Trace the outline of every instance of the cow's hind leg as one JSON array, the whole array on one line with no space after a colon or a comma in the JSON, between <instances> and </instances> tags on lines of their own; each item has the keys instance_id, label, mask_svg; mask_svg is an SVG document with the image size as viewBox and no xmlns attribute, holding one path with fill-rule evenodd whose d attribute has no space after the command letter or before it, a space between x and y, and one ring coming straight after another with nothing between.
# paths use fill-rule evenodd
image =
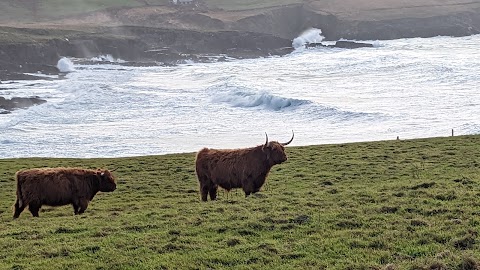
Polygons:
<instances>
[{"instance_id":1,"label":"cow's hind leg","mask_svg":"<svg viewBox=\"0 0 480 270\"><path fill-rule=\"evenodd\" d=\"M203 176L198 176L200 185L201 200L203 201L207 201L207 198L211 188L213 184L207 177Z\"/></svg>"},{"instance_id":2,"label":"cow's hind leg","mask_svg":"<svg viewBox=\"0 0 480 270\"><path fill-rule=\"evenodd\" d=\"M37 202L30 202L29 205L29 210L32 214L33 217L39 217L39 211L41 207L41 204Z\"/></svg>"},{"instance_id":3,"label":"cow's hind leg","mask_svg":"<svg viewBox=\"0 0 480 270\"><path fill-rule=\"evenodd\" d=\"M25 208L25 205L24 204L20 205L20 203L19 199L17 199L15 204L14 207L14 213L13 218L15 219L19 217L19 216Z\"/></svg>"},{"instance_id":4,"label":"cow's hind leg","mask_svg":"<svg viewBox=\"0 0 480 270\"><path fill-rule=\"evenodd\" d=\"M207 184L209 183L202 183L200 187L201 195L202 202L203 201L207 201L208 194L210 189L210 185Z\"/></svg>"},{"instance_id":5,"label":"cow's hind leg","mask_svg":"<svg viewBox=\"0 0 480 270\"><path fill-rule=\"evenodd\" d=\"M212 200L216 200L217 196L217 193L218 185L212 184L209 190L210 199Z\"/></svg>"}]
</instances>

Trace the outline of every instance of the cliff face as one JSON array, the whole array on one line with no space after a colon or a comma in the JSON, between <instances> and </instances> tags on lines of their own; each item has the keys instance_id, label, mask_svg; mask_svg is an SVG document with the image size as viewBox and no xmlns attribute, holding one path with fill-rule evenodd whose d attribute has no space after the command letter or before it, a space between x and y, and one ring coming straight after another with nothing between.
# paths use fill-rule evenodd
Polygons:
<instances>
[{"instance_id":1,"label":"cliff face","mask_svg":"<svg viewBox=\"0 0 480 270\"><path fill-rule=\"evenodd\" d=\"M320 28L327 40L350 39L363 40L392 39L414 37L428 37L440 35L455 36L462 36L480 33L480 2L456 3L464 0L441 0L442 5L438 5L439 0L424 0L420 2L412 0L405 0L401 3L391 0L374 0L370 1L352 0L331 0L313 1L307 3L252 10L230 11L201 9L162 7L113 8L71 17L12 27L0 27L0 78L14 78L23 72L36 72L57 73L55 66L60 57L65 56L84 58L107 54L124 60L157 63L175 63L179 60L186 59L206 61L205 54L221 54L232 57L242 58L284 54L290 52L292 40L308 28Z\"/></svg>"},{"instance_id":2,"label":"cliff face","mask_svg":"<svg viewBox=\"0 0 480 270\"><path fill-rule=\"evenodd\" d=\"M321 29L324 35L327 40L337 40L341 38L361 40L392 39L418 37L429 37L441 35L450 36L465 36L480 33L480 8L467 11L431 16L408 17L408 13L403 17L397 15L392 18L354 20L333 14L319 12L310 9L308 5L295 5L276 9L266 10L261 13L246 17L230 23L229 28L244 31L254 31L273 34L284 38L291 39L295 38L304 30L312 27Z\"/></svg>"},{"instance_id":3,"label":"cliff face","mask_svg":"<svg viewBox=\"0 0 480 270\"><path fill-rule=\"evenodd\" d=\"M259 9L230 11L204 8L178 8L170 6L149 6L130 8L116 7L94 12L61 18L44 18L34 23L21 24L2 13L6 6L17 1L0 2L0 84L5 80L36 79L35 73L58 74L57 63L61 57L89 58L106 54L125 60L134 65L150 65L175 64L182 60L211 61L209 55L221 55L238 58L246 58L285 54L291 52L292 40L309 28L320 28L327 40L349 39L362 40L393 39L415 37L430 37L439 35L454 36L464 36L480 33L480 2L470 2L463 0L309 0L304 3ZM0 113L7 113L16 108L23 108L45 102L37 97L4 99L0 95ZM345 44L351 49L359 44Z\"/></svg>"},{"instance_id":4,"label":"cliff face","mask_svg":"<svg viewBox=\"0 0 480 270\"><path fill-rule=\"evenodd\" d=\"M108 54L114 57L129 61L133 61L140 65L174 64L182 60L189 59L199 61L209 61L209 55L222 55L239 58L248 58L284 54L291 51L282 48L291 46L291 41L268 34L239 31L214 31L210 32L175 29L166 29L132 26L98 27L94 33L48 29L23 29L3 28L3 30L13 31L17 34L28 34L31 40L19 42L0 42L0 80L13 79L19 79L29 77L20 73L35 73L39 71L48 74L58 73L56 65L61 57L89 58Z\"/></svg>"}]
</instances>

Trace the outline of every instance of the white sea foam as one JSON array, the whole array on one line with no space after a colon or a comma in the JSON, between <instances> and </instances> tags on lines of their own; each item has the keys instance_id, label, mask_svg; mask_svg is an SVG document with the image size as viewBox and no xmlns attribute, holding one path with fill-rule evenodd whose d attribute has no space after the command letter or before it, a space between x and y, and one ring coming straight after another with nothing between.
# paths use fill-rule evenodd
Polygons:
<instances>
[{"instance_id":1,"label":"white sea foam","mask_svg":"<svg viewBox=\"0 0 480 270\"><path fill-rule=\"evenodd\" d=\"M378 48L382 46L383 46L380 42L379 40L376 40L372 42L373 47Z\"/></svg>"},{"instance_id":2,"label":"white sea foam","mask_svg":"<svg viewBox=\"0 0 480 270\"><path fill-rule=\"evenodd\" d=\"M305 104L310 103L306 100L304 100L289 98L273 95L265 91L257 92L252 92L237 90L229 91L222 93L212 99L216 102L222 102L227 103L235 107L242 107L246 108L257 107L265 108L265 109L277 111L282 109L296 107Z\"/></svg>"},{"instance_id":3,"label":"white sea foam","mask_svg":"<svg viewBox=\"0 0 480 270\"><path fill-rule=\"evenodd\" d=\"M74 65L72 61L66 57L62 57L57 63L57 67L60 72L65 72L63 73L71 72L75 71L75 69Z\"/></svg>"},{"instance_id":4,"label":"white sea foam","mask_svg":"<svg viewBox=\"0 0 480 270\"><path fill-rule=\"evenodd\" d=\"M114 58L112 55L108 54L106 55L101 55L94 57L93 57L89 60L93 61L102 62L119 63L125 63L126 61L119 58Z\"/></svg>"},{"instance_id":5,"label":"white sea foam","mask_svg":"<svg viewBox=\"0 0 480 270\"><path fill-rule=\"evenodd\" d=\"M297 49L302 48L308 43L319 43L325 38L323 37L321 29L314 28L310 28L297 37L297 38L293 39L292 46L293 48Z\"/></svg>"},{"instance_id":6,"label":"white sea foam","mask_svg":"<svg viewBox=\"0 0 480 270\"><path fill-rule=\"evenodd\" d=\"M458 135L480 133L480 93L477 88L480 83L480 53L479 49L480 35L462 38L424 38L383 41L376 50L298 50L292 54L281 57L239 60L211 63L199 63L166 67L122 67L108 62L80 64L75 60L76 70L64 80L41 80L0 84L0 93L7 97L20 96L38 96L47 100L44 104L0 115L0 158L41 156L50 157L115 157L197 151L203 147L231 148L252 146L264 142L265 131L272 140L288 141L292 129L296 132L292 145L303 145L396 139L397 135L402 139L451 135L451 128Z\"/></svg>"}]
</instances>

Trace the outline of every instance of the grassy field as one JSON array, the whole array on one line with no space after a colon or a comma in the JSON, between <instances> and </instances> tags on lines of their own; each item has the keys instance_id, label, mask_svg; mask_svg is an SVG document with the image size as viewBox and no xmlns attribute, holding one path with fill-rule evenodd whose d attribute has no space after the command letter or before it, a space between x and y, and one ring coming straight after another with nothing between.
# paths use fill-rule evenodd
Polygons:
<instances>
[{"instance_id":1,"label":"grassy field","mask_svg":"<svg viewBox=\"0 0 480 270\"><path fill-rule=\"evenodd\" d=\"M0 21L13 23L18 22L28 22L38 20L57 18L62 18L75 15L101 10L108 8L123 7L139 7L148 5L155 6L165 6L169 5L169 0L77 0L73 1L57 0L4 0L0 2ZM267 1L249 0L231 0L227 1L219 0L205 0L204 2L207 7L216 9L217 8L223 9L229 11L246 10L250 9L274 7L279 6L298 3L302 3L304 0L271 0Z\"/></svg>"},{"instance_id":2,"label":"grassy field","mask_svg":"<svg viewBox=\"0 0 480 270\"><path fill-rule=\"evenodd\" d=\"M194 170L194 154L186 154L110 159L60 159L40 158L0 160L0 269L364 269L479 269L480 245L478 238L480 223L480 136L455 137L286 148L290 159L286 163L273 167L263 192L245 199L242 191L220 192L218 201L201 202ZM17 220L12 220L12 205L15 199L14 174L18 169L44 166L78 166L90 168L117 168L118 187L114 193L98 193L84 215L74 216L72 207L43 207L38 218L32 218L27 209Z\"/></svg>"},{"instance_id":3,"label":"grassy field","mask_svg":"<svg viewBox=\"0 0 480 270\"><path fill-rule=\"evenodd\" d=\"M221 0L204 0L208 7L215 8L220 8L229 11L243 10L263 8L276 7L284 5L297 4L304 2L303 0L270 0L266 1L250 0L231 0L227 1Z\"/></svg>"},{"instance_id":4,"label":"grassy field","mask_svg":"<svg viewBox=\"0 0 480 270\"><path fill-rule=\"evenodd\" d=\"M166 5L170 2L167 0L71 0L67 1L63 0L2 0L0 3L0 19L6 20L11 19L11 23L25 21L32 21L38 19L59 18L67 16L90 12L115 7L134 7L143 6L147 3L151 5Z\"/></svg>"}]
</instances>

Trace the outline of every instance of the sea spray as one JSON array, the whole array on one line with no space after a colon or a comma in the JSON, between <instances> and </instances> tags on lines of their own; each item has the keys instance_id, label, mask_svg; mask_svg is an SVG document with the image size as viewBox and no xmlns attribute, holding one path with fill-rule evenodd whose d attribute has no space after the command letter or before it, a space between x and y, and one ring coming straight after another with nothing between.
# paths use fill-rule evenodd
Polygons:
<instances>
[{"instance_id":1,"label":"sea spray","mask_svg":"<svg viewBox=\"0 0 480 270\"><path fill-rule=\"evenodd\" d=\"M314 28L310 28L302 33L301 35L294 39L293 38L292 46L296 49L302 48L308 43L319 43L324 39L324 35L323 37L321 29Z\"/></svg>"},{"instance_id":2,"label":"sea spray","mask_svg":"<svg viewBox=\"0 0 480 270\"><path fill-rule=\"evenodd\" d=\"M62 57L57 63L57 67L60 72L66 73L75 71L74 65L72 61L69 59L65 57Z\"/></svg>"},{"instance_id":3,"label":"sea spray","mask_svg":"<svg viewBox=\"0 0 480 270\"><path fill-rule=\"evenodd\" d=\"M106 55L100 55L96 57L92 57L91 60L91 61L102 62L119 63L125 63L126 61L119 58L115 59L112 55L108 54Z\"/></svg>"}]
</instances>

